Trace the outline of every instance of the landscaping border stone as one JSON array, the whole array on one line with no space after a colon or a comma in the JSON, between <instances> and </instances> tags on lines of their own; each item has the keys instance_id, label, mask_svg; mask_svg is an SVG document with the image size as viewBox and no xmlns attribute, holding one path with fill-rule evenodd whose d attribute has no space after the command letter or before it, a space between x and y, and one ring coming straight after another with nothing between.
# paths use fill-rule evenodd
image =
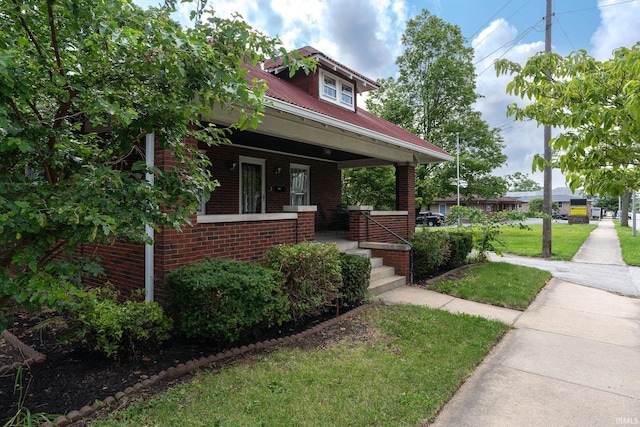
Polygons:
<instances>
[{"instance_id":1,"label":"landscaping border stone","mask_svg":"<svg viewBox=\"0 0 640 427\"><path fill-rule=\"evenodd\" d=\"M26 358L22 361L14 362L13 364L9 365L0 366L0 375L16 370L21 366L27 366L36 363L40 363L46 360L46 355L39 352L24 343L5 328L0 335L10 344L19 349L20 351Z\"/></svg>"}]
</instances>

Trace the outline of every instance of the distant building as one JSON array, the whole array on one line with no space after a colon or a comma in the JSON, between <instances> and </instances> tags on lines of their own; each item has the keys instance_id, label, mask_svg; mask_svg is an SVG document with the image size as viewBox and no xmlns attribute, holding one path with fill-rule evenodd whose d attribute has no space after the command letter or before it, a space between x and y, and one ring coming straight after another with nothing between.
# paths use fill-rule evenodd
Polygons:
<instances>
[{"instance_id":1,"label":"distant building","mask_svg":"<svg viewBox=\"0 0 640 427\"><path fill-rule=\"evenodd\" d=\"M590 217L591 205L594 200L593 197L587 195L580 190L575 193L573 193L569 187L560 187L552 189L552 202L556 202L558 205L558 213L569 215L570 213L570 204L572 199L587 199L587 212ZM528 212L529 209L528 204L532 199L543 198L543 190L539 190L537 191L507 192L506 196L517 199L518 200L517 209L523 212Z\"/></svg>"}]
</instances>

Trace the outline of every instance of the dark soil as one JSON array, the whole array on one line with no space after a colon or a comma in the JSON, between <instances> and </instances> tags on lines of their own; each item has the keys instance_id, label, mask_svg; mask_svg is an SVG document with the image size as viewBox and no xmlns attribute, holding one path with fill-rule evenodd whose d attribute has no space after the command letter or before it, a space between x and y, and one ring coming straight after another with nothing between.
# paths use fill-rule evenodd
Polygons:
<instances>
[{"instance_id":1,"label":"dark soil","mask_svg":"<svg viewBox=\"0 0 640 427\"><path fill-rule=\"evenodd\" d=\"M337 317L335 312L265 331L258 337L247 338L234 344L191 340L175 337L164 344L158 353L141 356L135 361L118 362L107 359L98 353L89 351L78 344L61 346L58 339L63 329L57 321L62 319L51 314L36 315L17 312L7 329L24 343L46 356L45 362L31 364L23 369L23 379L16 388L16 369L0 374L0 426L16 413L21 389L24 396L23 405L33 414L39 413L64 415L103 400L172 367L223 352L231 348L296 334L320 324L328 325L321 333L317 332L296 340L295 345L307 348L321 347L350 334L366 335L355 316L341 316L337 323L324 321ZM187 380L191 373L170 381L159 381L137 395L147 396L160 392L177 381ZM14 350L0 342L0 352L5 352L1 365L14 355ZM227 358L221 363L232 363L243 356ZM106 410L93 413L92 417L104 416ZM86 419L72 425L84 425ZM48 322L48 327L37 327ZM342 314L351 309L344 308Z\"/></svg>"}]
</instances>

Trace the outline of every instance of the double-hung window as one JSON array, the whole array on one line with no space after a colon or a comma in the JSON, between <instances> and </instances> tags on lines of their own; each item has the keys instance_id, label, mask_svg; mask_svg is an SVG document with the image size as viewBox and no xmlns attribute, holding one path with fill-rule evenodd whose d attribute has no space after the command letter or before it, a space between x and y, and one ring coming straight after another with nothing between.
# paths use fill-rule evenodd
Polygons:
<instances>
[{"instance_id":1,"label":"double-hung window","mask_svg":"<svg viewBox=\"0 0 640 427\"><path fill-rule=\"evenodd\" d=\"M305 206L310 204L309 191L309 166L296 164L291 164L290 169L290 205L295 206Z\"/></svg>"},{"instance_id":2,"label":"double-hung window","mask_svg":"<svg viewBox=\"0 0 640 427\"><path fill-rule=\"evenodd\" d=\"M355 98L354 85L346 80L334 76L322 70L320 73L320 98L349 109L354 110L355 106Z\"/></svg>"}]
</instances>

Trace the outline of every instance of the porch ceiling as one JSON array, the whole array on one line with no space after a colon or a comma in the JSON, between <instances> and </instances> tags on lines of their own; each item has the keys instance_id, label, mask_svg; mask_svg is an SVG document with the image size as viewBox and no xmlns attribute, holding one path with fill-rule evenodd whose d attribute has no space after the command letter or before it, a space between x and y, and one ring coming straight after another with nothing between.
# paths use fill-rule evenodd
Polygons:
<instances>
[{"instance_id":1,"label":"porch ceiling","mask_svg":"<svg viewBox=\"0 0 640 427\"><path fill-rule=\"evenodd\" d=\"M239 144L321 159L337 163L339 169L395 164L408 164L413 165L451 160L451 156L445 156L440 153L417 149L402 141L343 122L318 114L308 113L300 114L300 108L276 102L273 107L268 107L257 129L251 132L282 139L266 139L262 142L253 138L243 138ZM215 109L211 121L222 124L228 124L234 121L236 113Z\"/></svg>"}]
</instances>

